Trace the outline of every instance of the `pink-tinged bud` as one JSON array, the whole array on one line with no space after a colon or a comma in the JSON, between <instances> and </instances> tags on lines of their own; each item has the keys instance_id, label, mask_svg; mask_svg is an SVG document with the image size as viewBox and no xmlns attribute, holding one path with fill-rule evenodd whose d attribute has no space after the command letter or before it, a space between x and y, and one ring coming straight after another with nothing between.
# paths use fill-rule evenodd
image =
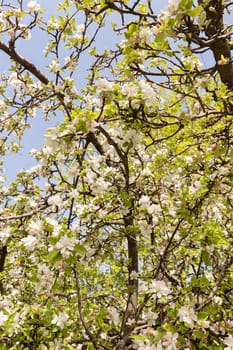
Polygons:
<instances>
[{"instance_id":1,"label":"pink-tinged bud","mask_svg":"<svg viewBox=\"0 0 233 350\"><path fill-rule=\"evenodd\" d=\"M161 24L159 23L158 23L153 27L153 31L154 35L157 35L159 32Z\"/></svg>"},{"instance_id":2,"label":"pink-tinged bud","mask_svg":"<svg viewBox=\"0 0 233 350\"><path fill-rule=\"evenodd\" d=\"M221 323L220 322L216 322L214 325L214 327L216 330L220 330L221 326Z\"/></svg>"},{"instance_id":3,"label":"pink-tinged bud","mask_svg":"<svg viewBox=\"0 0 233 350\"><path fill-rule=\"evenodd\" d=\"M217 144L213 144L211 147L212 152L213 151L217 149Z\"/></svg>"},{"instance_id":4,"label":"pink-tinged bud","mask_svg":"<svg viewBox=\"0 0 233 350\"><path fill-rule=\"evenodd\" d=\"M230 320L226 321L226 326L229 328L233 328L233 320Z\"/></svg>"},{"instance_id":5,"label":"pink-tinged bud","mask_svg":"<svg viewBox=\"0 0 233 350\"><path fill-rule=\"evenodd\" d=\"M146 333L148 335L146 336L153 337L155 334L155 330L151 328L149 329L148 329Z\"/></svg>"}]
</instances>

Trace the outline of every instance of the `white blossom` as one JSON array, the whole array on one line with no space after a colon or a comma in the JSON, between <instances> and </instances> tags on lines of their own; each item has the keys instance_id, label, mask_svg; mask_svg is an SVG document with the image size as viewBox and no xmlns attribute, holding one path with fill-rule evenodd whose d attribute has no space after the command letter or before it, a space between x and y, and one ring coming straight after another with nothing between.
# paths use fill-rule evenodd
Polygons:
<instances>
[{"instance_id":1,"label":"white blossom","mask_svg":"<svg viewBox=\"0 0 233 350\"><path fill-rule=\"evenodd\" d=\"M40 264L38 267L38 271L37 273L39 278L43 278L45 276L49 277L49 279L52 273L49 268L46 264Z\"/></svg>"},{"instance_id":2,"label":"white blossom","mask_svg":"<svg viewBox=\"0 0 233 350\"><path fill-rule=\"evenodd\" d=\"M61 237L59 241L55 244L54 248L60 250L62 255L66 256L66 257L70 255L72 250L73 250L75 243L75 239L71 238L70 238L66 235L65 235Z\"/></svg>"},{"instance_id":3,"label":"white blossom","mask_svg":"<svg viewBox=\"0 0 233 350\"><path fill-rule=\"evenodd\" d=\"M31 33L30 31L25 24L19 24L19 26L21 30L21 34L24 39L29 40L31 39Z\"/></svg>"},{"instance_id":4,"label":"white blossom","mask_svg":"<svg viewBox=\"0 0 233 350\"><path fill-rule=\"evenodd\" d=\"M138 273L137 272L133 270L130 274L130 279L132 280L136 280L138 277Z\"/></svg>"},{"instance_id":5,"label":"white blossom","mask_svg":"<svg viewBox=\"0 0 233 350\"><path fill-rule=\"evenodd\" d=\"M168 150L164 148L160 148L160 149L156 151L156 155L159 156L163 156L167 155L168 151Z\"/></svg>"},{"instance_id":6,"label":"white blossom","mask_svg":"<svg viewBox=\"0 0 233 350\"><path fill-rule=\"evenodd\" d=\"M9 84L11 84L14 88L18 88L23 86L23 82L19 79L18 80L18 76L16 72L13 72L10 76L8 80Z\"/></svg>"},{"instance_id":7,"label":"white blossom","mask_svg":"<svg viewBox=\"0 0 233 350\"><path fill-rule=\"evenodd\" d=\"M140 142L141 136L139 132L140 131L138 131L134 129L130 129L128 130L127 130L123 138L123 143L126 142L131 142L136 145Z\"/></svg>"},{"instance_id":8,"label":"white blossom","mask_svg":"<svg viewBox=\"0 0 233 350\"><path fill-rule=\"evenodd\" d=\"M106 78L103 78L99 79L96 83L97 91L100 93L104 91L111 91L112 89L113 83L108 81Z\"/></svg>"},{"instance_id":9,"label":"white blossom","mask_svg":"<svg viewBox=\"0 0 233 350\"><path fill-rule=\"evenodd\" d=\"M209 328L210 324L210 321L204 320L198 320L198 322L197 322L200 327L206 329L204 328Z\"/></svg>"},{"instance_id":10,"label":"white blossom","mask_svg":"<svg viewBox=\"0 0 233 350\"><path fill-rule=\"evenodd\" d=\"M89 172L87 175L87 184L88 182L90 186L93 193L96 194L104 192L109 188L109 183L102 178L103 177L98 177L97 174L93 173L94 172Z\"/></svg>"},{"instance_id":11,"label":"white blossom","mask_svg":"<svg viewBox=\"0 0 233 350\"><path fill-rule=\"evenodd\" d=\"M184 322L191 328L195 327L194 326L194 322L198 321L197 320L197 316L194 310L191 306L184 306L182 307L181 307L178 313L180 320L180 321Z\"/></svg>"},{"instance_id":12,"label":"white blossom","mask_svg":"<svg viewBox=\"0 0 233 350\"><path fill-rule=\"evenodd\" d=\"M2 28L0 29L3 29L5 25L5 14L2 12L0 12L0 25Z\"/></svg>"},{"instance_id":13,"label":"white blossom","mask_svg":"<svg viewBox=\"0 0 233 350\"><path fill-rule=\"evenodd\" d=\"M212 272L211 271L207 271L206 273L205 271L205 277L206 277L208 281L213 282L214 282L214 276Z\"/></svg>"},{"instance_id":14,"label":"white blossom","mask_svg":"<svg viewBox=\"0 0 233 350\"><path fill-rule=\"evenodd\" d=\"M156 323L157 318L158 320L158 313L154 313L154 312L149 311L144 315L144 319L148 322L146 323L150 326L154 326Z\"/></svg>"},{"instance_id":15,"label":"white blossom","mask_svg":"<svg viewBox=\"0 0 233 350\"><path fill-rule=\"evenodd\" d=\"M140 199L139 200L139 205L141 208L145 208L147 209L151 204L150 198L146 195L142 195Z\"/></svg>"},{"instance_id":16,"label":"white blossom","mask_svg":"<svg viewBox=\"0 0 233 350\"><path fill-rule=\"evenodd\" d=\"M63 201L61 196L59 194L55 194L57 195L54 195L48 198L48 204L53 206L57 206L59 207L61 206Z\"/></svg>"},{"instance_id":17,"label":"white blossom","mask_svg":"<svg viewBox=\"0 0 233 350\"><path fill-rule=\"evenodd\" d=\"M43 154L45 158L49 157L54 151L54 149L50 146L46 146L41 150L43 150Z\"/></svg>"},{"instance_id":18,"label":"white blossom","mask_svg":"<svg viewBox=\"0 0 233 350\"><path fill-rule=\"evenodd\" d=\"M49 344L53 350L62 350L64 349L63 344L63 342L61 340L57 339L53 340L55 341L49 342ZM80 350L82 349L81 347Z\"/></svg>"},{"instance_id":19,"label":"white blossom","mask_svg":"<svg viewBox=\"0 0 233 350\"><path fill-rule=\"evenodd\" d=\"M186 156L185 158L185 162L190 165L190 163L191 165L193 161L193 157L191 156Z\"/></svg>"},{"instance_id":20,"label":"white blossom","mask_svg":"<svg viewBox=\"0 0 233 350\"><path fill-rule=\"evenodd\" d=\"M143 42L148 45L149 45L152 39L153 35L154 34L152 29L150 28L142 28L139 33L139 37L141 40Z\"/></svg>"},{"instance_id":21,"label":"white blossom","mask_svg":"<svg viewBox=\"0 0 233 350\"><path fill-rule=\"evenodd\" d=\"M53 59L51 62L50 66L49 64L49 70L50 68L51 72L57 73L59 71L60 67L57 59Z\"/></svg>"},{"instance_id":22,"label":"white blossom","mask_svg":"<svg viewBox=\"0 0 233 350\"><path fill-rule=\"evenodd\" d=\"M69 56L65 57L64 61L66 66L71 72L75 71L77 65L77 61L73 59ZM64 87L61 88L64 90ZM68 98L67 95L66 98Z\"/></svg>"},{"instance_id":23,"label":"white blossom","mask_svg":"<svg viewBox=\"0 0 233 350\"><path fill-rule=\"evenodd\" d=\"M202 64L197 57L189 56L182 58L182 62L186 69L190 70L191 71L195 70L196 69L200 69L202 66Z\"/></svg>"},{"instance_id":24,"label":"white blossom","mask_svg":"<svg viewBox=\"0 0 233 350\"><path fill-rule=\"evenodd\" d=\"M171 292L171 290L168 284L161 280L155 280L151 282L150 289L149 289L151 293L156 294L157 297L160 298L163 296L168 296Z\"/></svg>"},{"instance_id":25,"label":"white blossom","mask_svg":"<svg viewBox=\"0 0 233 350\"><path fill-rule=\"evenodd\" d=\"M141 103L139 99L133 99L131 102L131 107L134 109L138 109L139 108Z\"/></svg>"},{"instance_id":26,"label":"white blossom","mask_svg":"<svg viewBox=\"0 0 233 350\"><path fill-rule=\"evenodd\" d=\"M134 349L141 350L162 350L162 347L158 347L158 344L154 345L156 344L151 345L149 340L141 341L143 340L134 340Z\"/></svg>"},{"instance_id":27,"label":"white blossom","mask_svg":"<svg viewBox=\"0 0 233 350\"><path fill-rule=\"evenodd\" d=\"M154 203L150 205L147 209L148 213L151 214L158 215L156 214L160 213L161 210L160 205Z\"/></svg>"},{"instance_id":28,"label":"white blossom","mask_svg":"<svg viewBox=\"0 0 233 350\"><path fill-rule=\"evenodd\" d=\"M48 217L47 219L46 217L46 223L51 226L53 227L53 236L55 236L55 237L59 235L59 230L60 232L61 227L56 220L53 219Z\"/></svg>"},{"instance_id":29,"label":"white blossom","mask_svg":"<svg viewBox=\"0 0 233 350\"><path fill-rule=\"evenodd\" d=\"M21 239L21 242L25 247L28 251L30 251L34 250L35 246L37 242L37 238L31 235L29 235L26 237Z\"/></svg>"},{"instance_id":30,"label":"white blossom","mask_svg":"<svg viewBox=\"0 0 233 350\"><path fill-rule=\"evenodd\" d=\"M5 227L1 229L0 230L0 240L2 244L5 244L7 240L10 236L11 232L11 228L9 227Z\"/></svg>"},{"instance_id":31,"label":"white blossom","mask_svg":"<svg viewBox=\"0 0 233 350\"><path fill-rule=\"evenodd\" d=\"M112 308L109 308L108 313L108 315L111 321L116 325L118 325L120 322L120 317L118 312L114 307L110 307Z\"/></svg>"},{"instance_id":32,"label":"white blossom","mask_svg":"<svg viewBox=\"0 0 233 350\"><path fill-rule=\"evenodd\" d=\"M175 350L177 349L176 345L178 336L178 333L167 332L163 338L162 342L163 346L167 349L165 350Z\"/></svg>"},{"instance_id":33,"label":"white blossom","mask_svg":"<svg viewBox=\"0 0 233 350\"><path fill-rule=\"evenodd\" d=\"M137 95L138 91L138 86L135 84L126 83L122 86L121 90L122 94L127 96L127 98L135 97Z\"/></svg>"},{"instance_id":34,"label":"white blossom","mask_svg":"<svg viewBox=\"0 0 233 350\"><path fill-rule=\"evenodd\" d=\"M55 18L50 18L47 22L47 27L51 27L51 29L56 30L60 29L60 25L58 20ZM49 46L50 46L50 44L46 45Z\"/></svg>"},{"instance_id":35,"label":"white blossom","mask_svg":"<svg viewBox=\"0 0 233 350\"><path fill-rule=\"evenodd\" d=\"M228 336L228 337L224 339L224 343L228 346L223 349L225 350L233 350L233 336L231 335Z\"/></svg>"},{"instance_id":36,"label":"white blossom","mask_svg":"<svg viewBox=\"0 0 233 350\"><path fill-rule=\"evenodd\" d=\"M7 108L7 105L4 100L0 100L0 112L3 113L4 113Z\"/></svg>"},{"instance_id":37,"label":"white blossom","mask_svg":"<svg viewBox=\"0 0 233 350\"><path fill-rule=\"evenodd\" d=\"M38 3L36 2L38 1L32 0L28 2L27 7L30 13L31 12L38 12L40 9L40 4Z\"/></svg>"},{"instance_id":38,"label":"white blossom","mask_svg":"<svg viewBox=\"0 0 233 350\"><path fill-rule=\"evenodd\" d=\"M41 220L38 220L30 222L29 227L28 225L28 230L30 234L35 235L40 235L42 227L42 223Z\"/></svg>"},{"instance_id":39,"label":"white blossom","mask_svg":"<svg viewBox=\"0 0 233 350\"><path fill-rule=\"evenodd\" d=\"M4 311L0 311L0 326L2 326L8 318L8 316L7 315L2 312Z\"/></svg>"},{"instance_id":40,"label":"white blossom","mask_svg":"<svg viewBox=\"0 0 233 350\"><path fill-rule=\"evenodd\" d=\"M68 317L67 313L63 312L59 312L59 314L58 315L54 315L53 319L52 319L51 323L57 325L59 328L63 329L69 319L69 315Z\"/></svg>"},{"instance_id":41,"label":"white blossom","mask_svg":"<svg viewBox=\"0 0 233 350\"><path fill-rule=\"evenodd\" d=\"M91 119L87 119L86 121L85 119L86 124L86 126L85 124L87 130L90 131L94 132L96 129L98 125L98 124L95 120Z\"/></svg>"},{"instance_id":42,"label":"white blossom","mask_svg":"<svg viewBox=\"0 0 233 350\"><path fill-rule=\"evenodd\" d=\"M168 3L168 5L166 9L162 14L164 18L167 18L171 16L175 15L175 14L177 11L179 6L180 0L169 0Z\"/></svg>"},{"instance_id":43,"label":"white blossom","mask_svg":"<svg viewBox=\"0 0 233 350\"><path fill-rule=\"evenodd\" d=\"M213 298L213 302L218 305L221 305L223 301L221 297L217 296L214 296Z\"/></svg>"},{"instance_id":44,"label":"white blossom","mask_svg":"<svg viewBox=\"0 0 233 350\"><path fill-rule=\"evenodd\" d=\"M47 290L47 291L51 289L53 281L53 273L50 269L46 264L40 264L39 266L38 264L37 277L39 278L39 282L36 284L35 288L36 292L39 292L43 290Z\"/></svg>"},{"instance_id":45,"label":"white blossom","mask_svg":"<svg viewBox=\"0 0 233 350\"><path fill-rule=\"evenodd\" d=\"M41 165L36 165L34 166L33 166L27 170L26 169L26 173L30 174L33 175L31 174L41 175L42 167ZM31 150L30 152L32 155L33 151L33 150Z\"/></svg>"},{"instance_id":46,"label":"white blossom","mask_svg":"<svg viewBox=\"0 0 233 350\"><path fill-rule=\"evenodd\" d=\"M146 101L146 105L150 107L151 106L156 102L158 98L157 99L157 94L153 87L147 82L144 80L140 80L139 82L139 86L141 90L142 98Z\"/></svg>"},{"instance_id":47,"label":"white blossom","mask_svg":"<svg viewBox=\"0 0 233 350\"><path fill-rule=\"evenodd\" d=\"M78 33L83 33L85 29L85 25L83 24L79 24L81 25L78 25L76 30L77 30Z\"/></svg>"},{"instance_id":48,"label":"white blossom","mask_svg":"<svg viewBox=\"0 0 233 350\"><path fill-rule=\"evenodd\" d=\"M142 234L148 236L146 235L151 234L152 230L152 225L151 225L146 222L139 222L139 227L140 231Z\"/></svg>"}]
</instances>

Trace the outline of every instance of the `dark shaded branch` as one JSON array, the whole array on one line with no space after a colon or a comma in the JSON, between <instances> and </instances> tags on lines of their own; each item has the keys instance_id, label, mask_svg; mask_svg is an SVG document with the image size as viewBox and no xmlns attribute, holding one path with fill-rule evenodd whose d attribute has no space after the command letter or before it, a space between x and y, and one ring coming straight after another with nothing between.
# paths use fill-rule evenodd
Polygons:
<instances>
[{"instance_id":1,"label":"dark shaded branch","mask_svg":"<svg viewBox=\"0 0 233 350\"><path fill-rule=\"evenodd\" d=\"M220 75L222 81L231 91L233 88L233 69L231 55L230 48L228 42L228 40L224 39L217 39L215 43L211 46L215 59L217 67L217 69Z\"/></svg>"},{"instance_id":2,"label":"dark shaded branch","mask_svg":"<svg viewBox=\"0 0 233 350\"><path fill-rule=\"evenodd\" d=\"M79 278L79 275L76 267L74 265L73 270L73 271L75 279L76 287L78 302L78 311L80 320L84 329L90 340L91 340L95 347L95 349L97 349L97 345L95 337L89 329L89 328L86 323L84 318L82 305L81 290Z\"/></svg>"},{"instance_id":3,"label":"dark shaded branch","mask_svg":"<svg viewBox=\"0 0 233 350\"><path fill-rule=\"evenodd\" d=\"M4 271L5 259L6 259L7 251L7 246L5 245L0 248L0 273ZM1 280L0 281L0 293L2 294L4 293L3 284Z\"/></svg>"},{"instance_id":4,"label":"dark shaded branch","mask_svg":"<svg viewBox=\"0 0 233 350\"><path fill-rule=\"evenodd\" d=\"M104 155L104 151L102 146L98 140L98 139L93 132L92 133L91 131L87 133L86 137L87 143L92 143L98 152L102 155Z\"/></svg>"},{"instance_id":5,"label":"dark shaded branch","mask_svg":"<svg viewBox=\"0 0 233 350\"><path fill-rule=\"evenodd\" d=\"M222 35L224 32L224 24L223 19L224 9L223 0L211 0L205 8L206 14L206 22L208 23L205 29L205 33L209 39L216 37L216 38L210 46L214 56L216 64L216 67L220 75L222 81L231 91L233 88L233 69L231 53L228 36L227 38ZM203 0L200 0L199 3L203 4Z\"/></svg>"},{"instance_id":6,"label":"dark shaded branch","mask_svg":"<svg viewBox=\"0 0 233 350\"><path fill-rule=\"evenodd\" d=\"M222 267L219 273L219 275L216 281L215 285L212 289L207 299L203 304L199 305L198 309L196 310L200 311L203 310L206 306L210 304L213 298L216 294L221 283L223 279L226 275L226 271L231 267L233 262L233 258L228 256Z\"/></svg>"},{"instance_id":7,"label":"dark shaded branch","mask_svg":"<svg viewBox=\"0 0 233 350\"><path fill-rule=\"evenodd\" d=\"M7 45L0 41L0 50L1 50L6 53L9 57L17 63L21 65L30 72L36 77L43 83L47 85L49 82L48 78L43 74L40 71L36 66L26 59L18 54L15 50L14 46L12 45L7 46Z\"/></svg>"},{"instance_id":8,"label":"dark shaded branch","mask_svg":"<svg viewBox=\"0 0 233 350\"><path fill-rule=\"evenodd\" d=\"M134 223L133 218L130 213L124 217L125 228L129 230L126 235L127 239L128 255L128 275L129 273L128 282L128 299L126 309L123 320L121 329L124 335L129 333L131 327L127 325L128 319L133 316L137 314L138 296L138 276L133 277L132 272L138 273L139 267L138 259L138 255L137 238L133 231L132 233Z\"/></svg>"}]
</instances>

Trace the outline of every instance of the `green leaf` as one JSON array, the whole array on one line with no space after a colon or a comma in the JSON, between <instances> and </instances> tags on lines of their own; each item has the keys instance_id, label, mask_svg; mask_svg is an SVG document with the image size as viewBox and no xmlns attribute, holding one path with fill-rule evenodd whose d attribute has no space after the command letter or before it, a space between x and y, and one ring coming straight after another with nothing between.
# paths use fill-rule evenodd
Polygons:
<instances>
[{"instance_id":1,"label":"green leaf","mask_svg":"<svg viewBox=\"0 0 233 350\"><path fill-rule=\"evenodd\" d=\"M196 329L196 331L195 329L193 333L197 339L202 339L204 335L204 332L200 329Z\"/></svg>"},{"instance_id":2,"label":"green leaf","mask_svg":"<svg viewBox=\"0 0 233 350\"><path fill-rule=\"evenodd\" d=\"M86 248L82 245L78 243L78 244L75 245L75 251L80 254L82 255L86 253L87 252Z\"/></svg>"},{"instance_id":3,"label":"green leaf","mask_svg":"<svg viewBox=\"0 0 233 350\"><path fill-rule=\"evenodd\" d=\"M137 32L138 28L138 26L134 23L133 23L129 25L128 32L131 36L132 35L136 32Z\"/></svg>"},{"instance_id":4,"label":"green leaf","mask_svg":"<svg viewBox=\"0 0 233 350\"><path fill-rule=\"evenodd\" d=\"M46 257L46 261L47 261L53 265L58 261L62 259L62 256L59 250L52 250Z\"/></svg>"},{"instance_id":5,"label":"green leaf","mask_svg":"<svg viewBox=\"0 0 233 350\"><path fill-rule=\"evenodd\" d=\"M167 331L163 329L158 329L160 330L157 330L153 338L156 344L157 343L164 337L164 336L167 332Z\"/></svg>"},{"instance_id":6,"label":"green leaf","mask_svg":"<svg viewBox=\"0 0 233 350\"><path fill-rule=\"evenodd\" d=\"M146 341L144 340L148 339L148 336L146 335L131 335L130 338L133 339L141 341Z\"/></svg>"},{"instance_id":7,"label":"green leaf","mask_svg":"<svg viewBox=\"0 0 233 350\"><path fill-rule=\"evenodd\" d=\"M205 250L203 251L202 252L202 258L206 266L210 266L211 265L209 252Z\"/></svg>"},{"instance_id":8,"label":"green leaf","mask_svg":"<svg viewBox=\"0 0 233 350\"><path fill-rule=\"evenodd\" d=\"M196 6L193 8L187 11L187 14L192 17L194 17L199 16L202 11L203 11L203 7L201 5L197 5L199 6Z\"/></svg>"},{"instance_id":9,"label":"green leaf","mask_svg":"<svg viewBox=\"0 0 233 350\"><path fill-rule=\"evenodd\" d=\"M198 23L201 27L202 26L205 24L206 20L206 13L202 8L202 12L201 10L199 17L198 18Z\"/></svg>"}]
</instances>

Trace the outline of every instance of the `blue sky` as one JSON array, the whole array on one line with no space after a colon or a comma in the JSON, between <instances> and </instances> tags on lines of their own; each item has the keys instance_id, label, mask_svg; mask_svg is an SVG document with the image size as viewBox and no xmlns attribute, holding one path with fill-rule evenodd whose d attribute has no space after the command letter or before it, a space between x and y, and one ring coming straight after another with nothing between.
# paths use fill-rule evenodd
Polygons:
<instances>
[{"instance_id":1,"label":"blue sky","mask_svg":"<svg viewBox=\"0 0 233 350\"><path fill-rule=\"evenodd\" d=\"M22 142L23 146L19 153L7 155L4 159L5 172L8 178L8 182L14 179L18 170L28 168L35 164L34 159L29 155L29 151L33 148L39 149L43 143L43 136L47 128L51 127L55 124L57 119L61 118L61 115L54 118L53 116L49 122L44 121L40 113L38 113L35 119L31 121L32 127L26 131ZM21 40L17 47L17 51L23 56L41 68L42 72L49 77L49 73L45 66L50 58L46 59L43 52L48 40L46 33L34 28L31 34L32 34L31 40ZM56 8L60 0L54 0L50 1L46 0L37 0L41 7L45 9L45 20L48 20L51 15L57 16ZM78 92L85 84L85 77L87 73L84 67L87 67L88 59L88 53L80 59L80 67L77 79L77 86ZM100 35L96 45L100 50L111 47L114 43L112 31L106 31L103 27L104 40ZM9 62L7 55L0 51L1 69L1 73L8 70L7 69ZM167 1L158 1L158 12L166 5ZM117 17L113 19L117 22Z\"/></svg>"},{"instance_id":2,"label":"blue sky","mask_svg":"<svg viewBox=\"0 0 233 350\"><path fill-rule=\"evenodd\" d=\"M25 133L23 141L23 147L18 154L9 155L5 157L5 168L8 181L14 179L18 170L22 169L26 169L35 164L33 158L28 155L29 151L33 148L39 149L43 143L43 136L47 128L53 126L58 119L62 116L52 117L49 122L45 122L39 112L36 117L32 122L32 128L27 130ZM37 29L32 31L32 36L31 40L22 40L18 46L17 51L26 58L41 68L42 72L49 77L49 72L45 66L52 57L45 58L43 51L48 41L48 37L45 32ZM102 31L103 35L99 34L96 45L100 50L113 47L115 42L112 31L108 31L104 27ZM81 59L77 76L77 86L78 92L85 84L85 76L87 75L86 68L90 62L87 52ZM59 0L38 0L38 2L45 11L45 20L48 20L51 15L57 16L56 10ZM9 63L9 59L4 53L0 51L0 59L1 65L0 74L7 70ZM157 1L158 13L166 7L167 1ZM203 57L205 67L210 64L210 57L205 58ZM114 18L115 23L118 17ZM59 13L60 16L63 13Z\"/></svg>"},{"instance_id":3,"label":"blue sky","mask_svg":"<svg viewBox=\"0 0 233 350\"><path fill-rule=\"evenodd\" d=\"M27 169L35 163L33 159L27 153L33 148L39 148L43 141L43 135L46 129L50 126L54 124L54 120L49 123L45 123L42 119L41 115L38 113L35 119L32 124L32 128L27 130L25 134L24 138L22 142L24 147L20 150L18 154L11 154L4 157L4 166L8 181L13 180L16 176L17 171L21 169ZM30 41L26 40L21 40L20 44L17 48L17 52L35 64L40 66L46 74L46 69L44 68L46 61L44 57L43 50L46 44L48 39L46 34L42 32L37 30L32 30L32 37ZM45 18L48 19L50 15L56 12L56 7L59 1L57 0L48 1L46 0L41 0L37 2L39 2L42 8L46 8ZM1 65L0 74L6 72L9 65L9 59L7 55L0 51L0 59Z\"/></svg>"}]
</instances>

